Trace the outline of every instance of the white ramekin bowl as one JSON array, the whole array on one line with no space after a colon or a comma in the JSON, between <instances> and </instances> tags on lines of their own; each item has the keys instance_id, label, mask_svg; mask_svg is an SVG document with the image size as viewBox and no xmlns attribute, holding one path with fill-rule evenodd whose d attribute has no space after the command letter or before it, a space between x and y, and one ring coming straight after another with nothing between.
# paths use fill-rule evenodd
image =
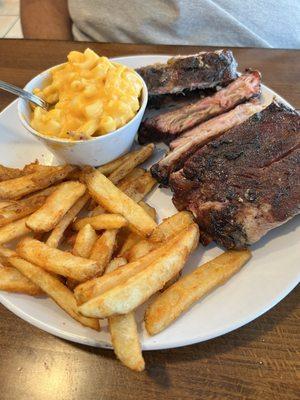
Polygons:
<instances>
[{"instance_id":1,"label":"white ramekin bowl","mask_svg":"<svg viewBox=\"0 0 300 400\"><path fill-rule=\"evenodd\" d=\"M143 87L140 101L141 105L139 110L132 120L122 127L108 134L83 141L71 141L43 135L31 127L30 122L31 110L28 102L20 98L18 101L18 114L21 122L28 132L35 136L39 140L62 162L79 165L85 165L98 166L109 162L117 158L130 150L142 119L148 100L148 91L145 83L141 77ZM49 76L51 68L34 77L25 87L25 90L32 92L34 88L43 87L44 82Z\"/></svg>"}]
</instances>

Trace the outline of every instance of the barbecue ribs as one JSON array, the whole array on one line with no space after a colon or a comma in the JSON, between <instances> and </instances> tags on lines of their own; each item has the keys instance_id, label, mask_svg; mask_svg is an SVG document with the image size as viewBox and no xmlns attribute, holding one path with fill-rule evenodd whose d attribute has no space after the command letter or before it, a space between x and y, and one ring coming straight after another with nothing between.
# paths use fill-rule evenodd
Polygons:
<instances>
[{"instance_id":1,"label":"barbecue ribs","mask_svg":"<svg viewBox=\"0 0 300 400\"><path fill-rule=\"evenodd\" d=\"M193 103L182 106L175 110L160 114L151 118L147 118L142 124L139 131L139 139L140 143L154 142L152 140L162 141L168 144L184 132L193 128L203 122L211 118L230 110L239 104L253 97L258 97L260 93L261 74L257 71L247 71L242 75L226 87L220 90L211 96L208 96Z\"/></svg>"},{"instance_id":2,"label":"barbecue ribs","mask_svg":"<svg viewBox=\"0 0 300 400\"><path fill-rule=\"evenodd\" d=\"M237 74L236 70L237 64L231 51L222 49L217 51L203 52L194 55L186 56L178 56L170 58L166 64L159 63L139 68L136 70L143 78L148 88L149 95L158 95L170 93L177 93L186 90L203 89L226 85L236 78Z\"/></svg>"},{"instance_id":3,"label":"barbecue ribs","mask_svg":"<svg viewBox=\"0 0 300 400\"><path fill-rule=\"evenodd\" d=\"M270 106L239 125L229 130L220 137L196 151L184 164L182 169L170 175L170 186L174 193L173 201L178 209L188 209L193 213L201 229L208 234L219 244L228 248L243 248L257 241L270 230L282 224L300 212L300 115L295 111L274 101Z\"/></svg>"}]
</instances>

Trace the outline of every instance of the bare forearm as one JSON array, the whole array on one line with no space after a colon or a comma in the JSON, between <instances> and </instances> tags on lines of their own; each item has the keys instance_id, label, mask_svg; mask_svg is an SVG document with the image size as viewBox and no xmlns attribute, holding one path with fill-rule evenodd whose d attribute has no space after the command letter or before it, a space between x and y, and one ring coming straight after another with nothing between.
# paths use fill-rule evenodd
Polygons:
<instances>
[{"instance_id":1,"label":"bare forearm","mask_svg":"<svg viewBox=\"0 0 300 400\"><path fill-rule=\"evenodd\" d=\"M20 4L21 8L21 20L24 37L30 39L50 39L67 40L72 39L71 25L71 21L68 9L67 0L21 0Z\"/></svg>"}]
</instances>

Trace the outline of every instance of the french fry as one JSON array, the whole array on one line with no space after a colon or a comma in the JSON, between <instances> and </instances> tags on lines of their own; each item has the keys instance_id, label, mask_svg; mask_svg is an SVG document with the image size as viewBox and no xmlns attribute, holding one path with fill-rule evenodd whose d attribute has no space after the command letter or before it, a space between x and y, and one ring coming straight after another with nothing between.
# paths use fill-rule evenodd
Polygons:
<instances>
[{"instance_id":1,"label":"french fry","mask_svg":"<svg viewBox=\"0 0 300 400\"><path fill-rule=\"evenodd\" d=\"M135 168L121 180L119 181L117 186L123 191L129 186L137 179L144 175L145 174L145 170L141 168Z\"/></svg>"},{"instance_id":2,"label":"french fry","mask_svg":"<svg viewBox=\"0 0 300 400\"><path fill-rule=\"evenodd\" d=\"M0 182L12 179L18 178L22 176L28 175L38 171L48 171L53 170L51 171L61 167L48 166L42 165L37 162L36 162L26 165L23 169L7 167L0 165Z\"/></svg>"},{"instance_id":3,"label":"french fry","mask_svg":"<svg viewBox=\"0 0 300 400\"><path fill-rule=\"evenodd\" d=\"M164 286L160 291L161 292L163 292L171 286L180 279L182 271L180 271L180 272L167 282Z\"/></svg>"},{"instance_id":4,"label":"french fry","mask_svg":"<svg viewBox=\"0 0 300 400\"><path fill-rule=\"evenodd\" d=\"M109 317L108 321L111 338L114 351L118 359L126 366L131 369L135 371L143 371L145 367L145 363L142 355L141 346L138 334L134 313L132 312L125 315L118 315Z\"/></svg>"},{"instance_id":5,"label":"french fry","mask_svg":"<svg viewBox=\"0 0 300 400\"><path fill-rule=\"evenodd\" d=\"M11 201L0 201L0 211L5 208L9 206L15 206L19 203L18 202L13 200Z\"/></svg>"},{"instance_id":6,"label":"french fry","mask_svg":"<svg viewBox=\"0 0 300 400\"><path fill-rule=\"evenodd\" d=\"M126 264L127 264L127 262L126 258L121 257L117 257L112 260L109 263L104 272L114 270L119 267L121 267ZM66 284L70 290L74 290L78 285L80 282L73 280L75 279L68 278L66 282ZM87 225L85 226L89 226L91 225ZM96 238L97 240L97 236L96 234ZM74 248L73 251L74 253ZM1 257L0 259L1 261Z\"/></svg>"},{"instance_id":7,"label":"french fry","mask_svg":"<svg viewBox=\"0 0 300 400\"><path fill-rule=\"evenodd\" d=\"M182 269L190 252L195 248L195 243L198 243L199 237L199 230L197 224L192 224L182 232L181 237L175 245L174 245L164 254L147 267L123 283L80 305L78 309L81 314L90 317L105 318L117 314L126 314L132 311L147 300L148 298L159 290L174 276ZM127 267L122 267L123 270Z\"/></svg>"},{"instance_id":8,"label":"french fry","mask_svg":"<svg viewBox=\"0 0 300 400\"><path fill-rule=\"evenodd\" d=\"M154 243L144 239L140 241L132 247L131 248L128 252L128 254L127 258L129 262L133 262L149 253L157 247L158 246Z\"/></svg>"},{"instance_id":9,"label":"french fry","mask_svg":"<svg viewBox=\"0 0 300 400\"><path fill-rule=\"evenodd\" d=\"M51 272L80 281L86 280L96 275L99 270L97 263L91 260L79 257L67 252L62 251L58 249L52 248L43 243L31 238L25 238L18 243L16 251L19 255L26 260L35 264L50 272Z\"/></svg>"},{"instance_id":10,"label":"french fry","mask_svg":"<svg viewBox=\"0 0 300 400\"><path fill-rule=\"evenodd\" d=\"M147 331L150 335L154 335L160 332L170 325L175 320L185 311L191 307L195 302L201 299L216 288L227 281L251 258L251 254L249 250L244 250L240 251L227 251L216 258L199 267L191 273L182 278L170 287L153 301L148 308L145 315L145 324Z\"/></svg>"},{"instance_id":11,"label":"french fry","mask_svg":"<svg viewBox=\"0 0 300 400\"><path fill-rule=\"evenodd\" d=\"M127 258L130 262L134 261L143 256L147 254L158 246L163 242L169 240L173 236L188 226L193 222L192 214L188 212L183 211L163 220L161 224L159 224L152 234L148 240L142 240L137 243L129 250L127 254Z\"/></svg>"},{"instance_id":12,"label":"french fry","mask_svg":"<svg viewBox=\"0 0 300 400\"><path fill-rule=\"evenodd\" d=\"M132 311L131 313L124 315L108 317L108 324L114 351L117 357L124 365L133 370L138 371L144 370L145 364L142 354L141 347L134 314ZM120 257L112 260L106 269L105 273L111 272L126 264L126 259Z\"/></svg>"},{"instance_id":13,"label":"french fry","mask_svg":"<svg viewBox=\"0 0 300 400\"><path fill-rule=\"evenodd\" d=\"M0 245L0 256L6 259L7 258L17 255L17 253L15 251L8 248Z\"/></svg>"},{"instance_id":14,"label":"french fry","mask_svg":"<svg viewBox=\"0 0 300 400\"><path fill-rule=\"evenodd\" d=\"M91 173L96 169L93 167L88 165L84 165L84 166L78 168L68 175L68 180L75 180L84 183L84 180L87 174Z\"/></svg>"},{"instance_id":15,"label":"french fry","mask_svg":"<svg viewBox=\"0 0 300 400\"><path fill-rule=\"evenodd\" d=\"M94 229L90 224L86 224L83 228L80 229L76 237L75 243L72 251L74 255L79 256L85 258L89 258L90 255L93 247L97 239L97 235Z\"/></svg>"},{"instance_id":16,"label":"french fry","mask_svg":"<svg viewBox=\"0 0 300 400\"><path fill-rule=\"evenodd\" d=\"M98 171L95 171L94 173L87 176L86 181L91 196L102 206L110 212L120 214L126 218L132 228L133 229L142 236L149 236L157 225L153 219L136 203L119 189L106 177Z\"/></svg>"},{"instance_id":17,"label":"french fry","mask_svg":"<svg viewBox=\"0 0 300 400\"><path fill-rule=\"evenodd\" d=\"M132 173L127 176L118 184L118 188L124 192L127 196L131 197L134 201L139 202L148 194L156 183L155 179L151 175L150 173L138 168L134 170L133 169ZM91 207L91 211L90 216L94 216L99 215L105 213L105 209L99 205L98 206L94 199L93 201L95 204ZM148 214L152 217L154 215ZM131 176L129 180L129 175ZM143 205L139 203L141 206ZM136 172L134 171L139 170Z\"/></svg>"},{"instance_id":18,"label":"french fry","mask_svg":"<svg viewBox=\"0 0 300 400\"><path fill-rule=\"evenodd\" d=\"M23 199L16 201L11 202L4 207L1 208L0 213L0 227L19 219L27 216L31 214L41 207L45 202L47 198L50 194L56 190L56 186L52 186L41 191L33 195Z\"/></svg>"},{"instance_id":19,"label":"french fry","mask_svg":"<svg viewBox=\"0 0 300 400\"><path fill-rule=\"evenodd\" d=\"M149 240L156 243L158 242L162 242L168 239L173 235L185 228L193 222L193 217L191 213L187 211L181 211L168 218L164 219L161 224L159 224L150 236Z\"/></svg>"},{"instance_id":20,"label":"french fry","mask_svg":"<svg viewBox=\"0 0 300 400\"><path fill-rule=\"evenodd\" d=\"M111 230L106 230L96 241L91 251L89 258L97 262L99 269L97 273L98 276L101 276L104 272L107 266L111 259L116 241L117 229Z\"/></svg>"},{"instance_id":21,"label":"french fry","mask_svg":"<svg viewBox=\"0 0 300 400\"><path fill-rule=\"evenodd\" d=\"M125 192L124 193L134 201L136 202L140 202L153 188L157 183L156 181L149 172L145 172L142 176L131 182L131 184L124 188L124 191L121 187L120 189Z\"/></svg>"},{"instance_id":22,"label":"french fry","mask_svg":"<svg viewBox=\"0 0 300 400\"><path fill-rule=\"evenodd\" d=\"M121 267L127 264L127 260L123 257L117 256L119 257L116 257L110 261L105 271L105 273L108 273L113 271L120 267Z\"/></svg>"},{"instance_id":23,"label":"french fry","mask_svg":"<svg viewBox=\"0 0 300 400\"><path fill-rule=\"evenodd\" d=\"M124 255L124 257L127 257L128 253L127 253L130 248L136 243L141 240L141 237L137 234L133 232L132 232L127 228L125 226L125 228L120 231L119 230L118 239L118 243L117 248L119 249L118 251L120 255ZM156 210L152 207L140 200L139 204L150 216L152 218L156 221ZM101 214L106 211L100 205L93 210L90 215L92 216Z\"/></svg>"},{"instance_id":24,"label":"french fry","mask_svg":"<svg viewBox=\"0 0 300 400\"><path fill-rule=\"evenodd\" d=\"M130 249L137 243L142 239L139 235L133 232L130 232L128 228L127 236L125 239L123 244L119 252L118 256L124 257L127 259Z\"/></svg>"},{"instance_id":25,"label":"french fry","mask_svg":"<svg viewBox=\"0 0 300 400\"><path fill-rule=\"evenodd\" d=\"M86 187L82 183L73 181L69 181L62 184L49 196L43 206L35 212L28 218L27 222L27 226L36 232L48 232L53 229L76 202L86 191Z\"/></svg>"},{"instance_id":26,"label":"french fry","mask_svg":"<svg viewBox=\"0 0 300 400\"><path fill-rule=\"evenodd\" d=\"M46 242L47 245L51 247L56 248L59 246L60 242L62 239L65 231L85 205L89 199L89 195L86 193L80 198L76 201L76 202L69 210L55 227L52 231Z\"/></svg>"},{"instance_id":27,"label":"french fry","mask_svg":"<svg viewBox=\"0 0 300 400\"><path fill-rule=\"evenodd\" d=\"M26 174L20 169L16 168L6 167L2 165L0 165L0 182L5 181L17 178L24 175Z\"/></svg>"},{"instance_id":28,"label":"french fry","mask_svg":"<svg viewBox=\"0 0 300 400\"><path fill-rule=\"evenodd\" d=\"M83 325L99 331L100 329L99 321L96 319L84 317L78 313L78 309L75 298L72 292L55 277L41 268L19 257L11 257L9 261L13 267L14 267L21 273L39 287L47 294L63 309L72 317Z\"/></svg>"},{"instance_id":29,"label":"french fry","mask_svg":"<svg viewBox=\"0 0 300 400\"><path fill-rule=\"evenodd\" d=\"M31 230L27 227L26 223L28 217L26 217L19 220L10 223L0 228L0 245L11 241L22 236L31 232Z\"/></svg>"},{"instance_id":30,"label":"french fry","mask_svg":"<svg viewBox=\"0 0 300 400\"><path fill-rule=\"evenodd\" d=\"M157 219L157 214L156 209L143 201L139 201L139 203L138 203L147 213L155 222Z\"/></svg>"},{"instance_id":31,"label":"french fry","mask_svg":"<svg viewBox=\"0 0 300 400\"><path fill-rule=\"evenodd\" d=\"M123 227L127 225L127 220L122 216L118 214L102 214L95 216L91 217L87 217L79 219L74 222L73 226L75 230L79 230L85 226L85 225L90 224L95 230L114 229L118 229Z\"/></svg>"},{"instance_id":32,"label":"french fry","mask_svg":"<svg viewBox=\"0 0 300 400\"><path fill-rule=\"evenodd\" d=\"M90 211L89 216L92 217L106 213L105 209L101 206L100 205L96 205L96 207L94 209Z\"/></svg>"},{"instance_id":33,"label":"french fry","mask_svg":"<svg viewBox=\"0 0 300 400\"><path fill-rule=\"evenodd\" d=\"M33 296L42 294L41 289L29 280L16 269L10 266L2 266L0 263L0 290L16 293L21 293L31 295Z\"/></svg>"},{"instance_id":34,"label":"french fry","mask_svg":"<svg viewBox=\"0 0 300 400\"><path fill-rule=\"evenodd\" d=\"M180 232L162 244L156 249L139 259L126 265L126 266L110 273L107 273L101 277L97 277L92 279L77 286L74 292L78 303L79 304L85 303L92 298L97 296L112 288L125 282L130 278L133 277L141 271L160 258L181 240L182 232ZM195 246L199 243L195 242Z\"/></svg>"},{"instance_id":35,"label":"french fry","mask_svg":"<svg viewBox=\"0 0 300 400\"><path fill-rule=\"evenodd\" d=\"M125 257L128 261L129 253L130 249L135 245L143 239L138 235L136 233L132 232L128 229L127 228L127 232L123 233L123 240L119 250L119 255ZM152 207L140 200L139 204L155 221L156 219L156 210Z\"/></svg>"},{"instance_id":36,"label":"french fry","mask_svg":"<svg viewBox=\"0 0 300 400\"><path fill-rule=\"evenodd\" d=\"M58 171L60 168L60 166L52 166L40 164L36 162L34 163L32 163L25 166L22 171L24 174L25 175L31 174L37 172L41 172Z\"/></svg>"},{"instance_id":37,"label":"french fry","mask_svg":"<svg viewBox=\"0 0 300 400\"><path fill-rule=\"evenodd\" d=\"M122 162L112 173L110 173L108 177L110 181L116 184L135 168L138 165L142 163L149 158L152 154L154 150L154 144L151 143L135 151L131 152L129 157Z\"/></svg>"},{"instance_id":38,"label":"french fry","mask_svg":"<svg viewBox=\"0 0 300 400\"><path fill-rule=\"evenodd\" d=\"M2 182L0 182L0 199L7 200L14 199L18 199L24 196L37 191L41 190L50 186L57 182L61 181L67 177L72 171L76 170L76 167L66 165L54 171L47 171L37 172L17 178Z\"/></svg>"},{"instance_id":39,"label":"french fry","mask_svg":"<svg viewBox=\"0 0 300 400\"><path fill-rule=\"evenodd\" d=\"M107 175L108 175L118 168L119 166L123 164L124 161L131 157L131 153L128 153L120 157L115 160L101 166L97 168L102 174Z\"/></svg>"}]
</instances>

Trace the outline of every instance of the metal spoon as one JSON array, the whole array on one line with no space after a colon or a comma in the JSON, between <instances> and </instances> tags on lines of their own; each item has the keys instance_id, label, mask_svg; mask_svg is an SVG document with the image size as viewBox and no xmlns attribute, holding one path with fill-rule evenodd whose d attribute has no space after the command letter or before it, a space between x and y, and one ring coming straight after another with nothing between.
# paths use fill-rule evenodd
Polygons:
<instances>
[{"instance_id":1,"label":"metal spoon","mask_svg":"<svg viewBox=\"0 0 300 400\"><path fill-rule=\"evenodd\" d=\"M50 105L45 101L39 97L29 92L17 87L13 85L0 80L0 88L24 99L31 102L36 105L46 110L48 110Z\"/></svg>"}]
</instances>

